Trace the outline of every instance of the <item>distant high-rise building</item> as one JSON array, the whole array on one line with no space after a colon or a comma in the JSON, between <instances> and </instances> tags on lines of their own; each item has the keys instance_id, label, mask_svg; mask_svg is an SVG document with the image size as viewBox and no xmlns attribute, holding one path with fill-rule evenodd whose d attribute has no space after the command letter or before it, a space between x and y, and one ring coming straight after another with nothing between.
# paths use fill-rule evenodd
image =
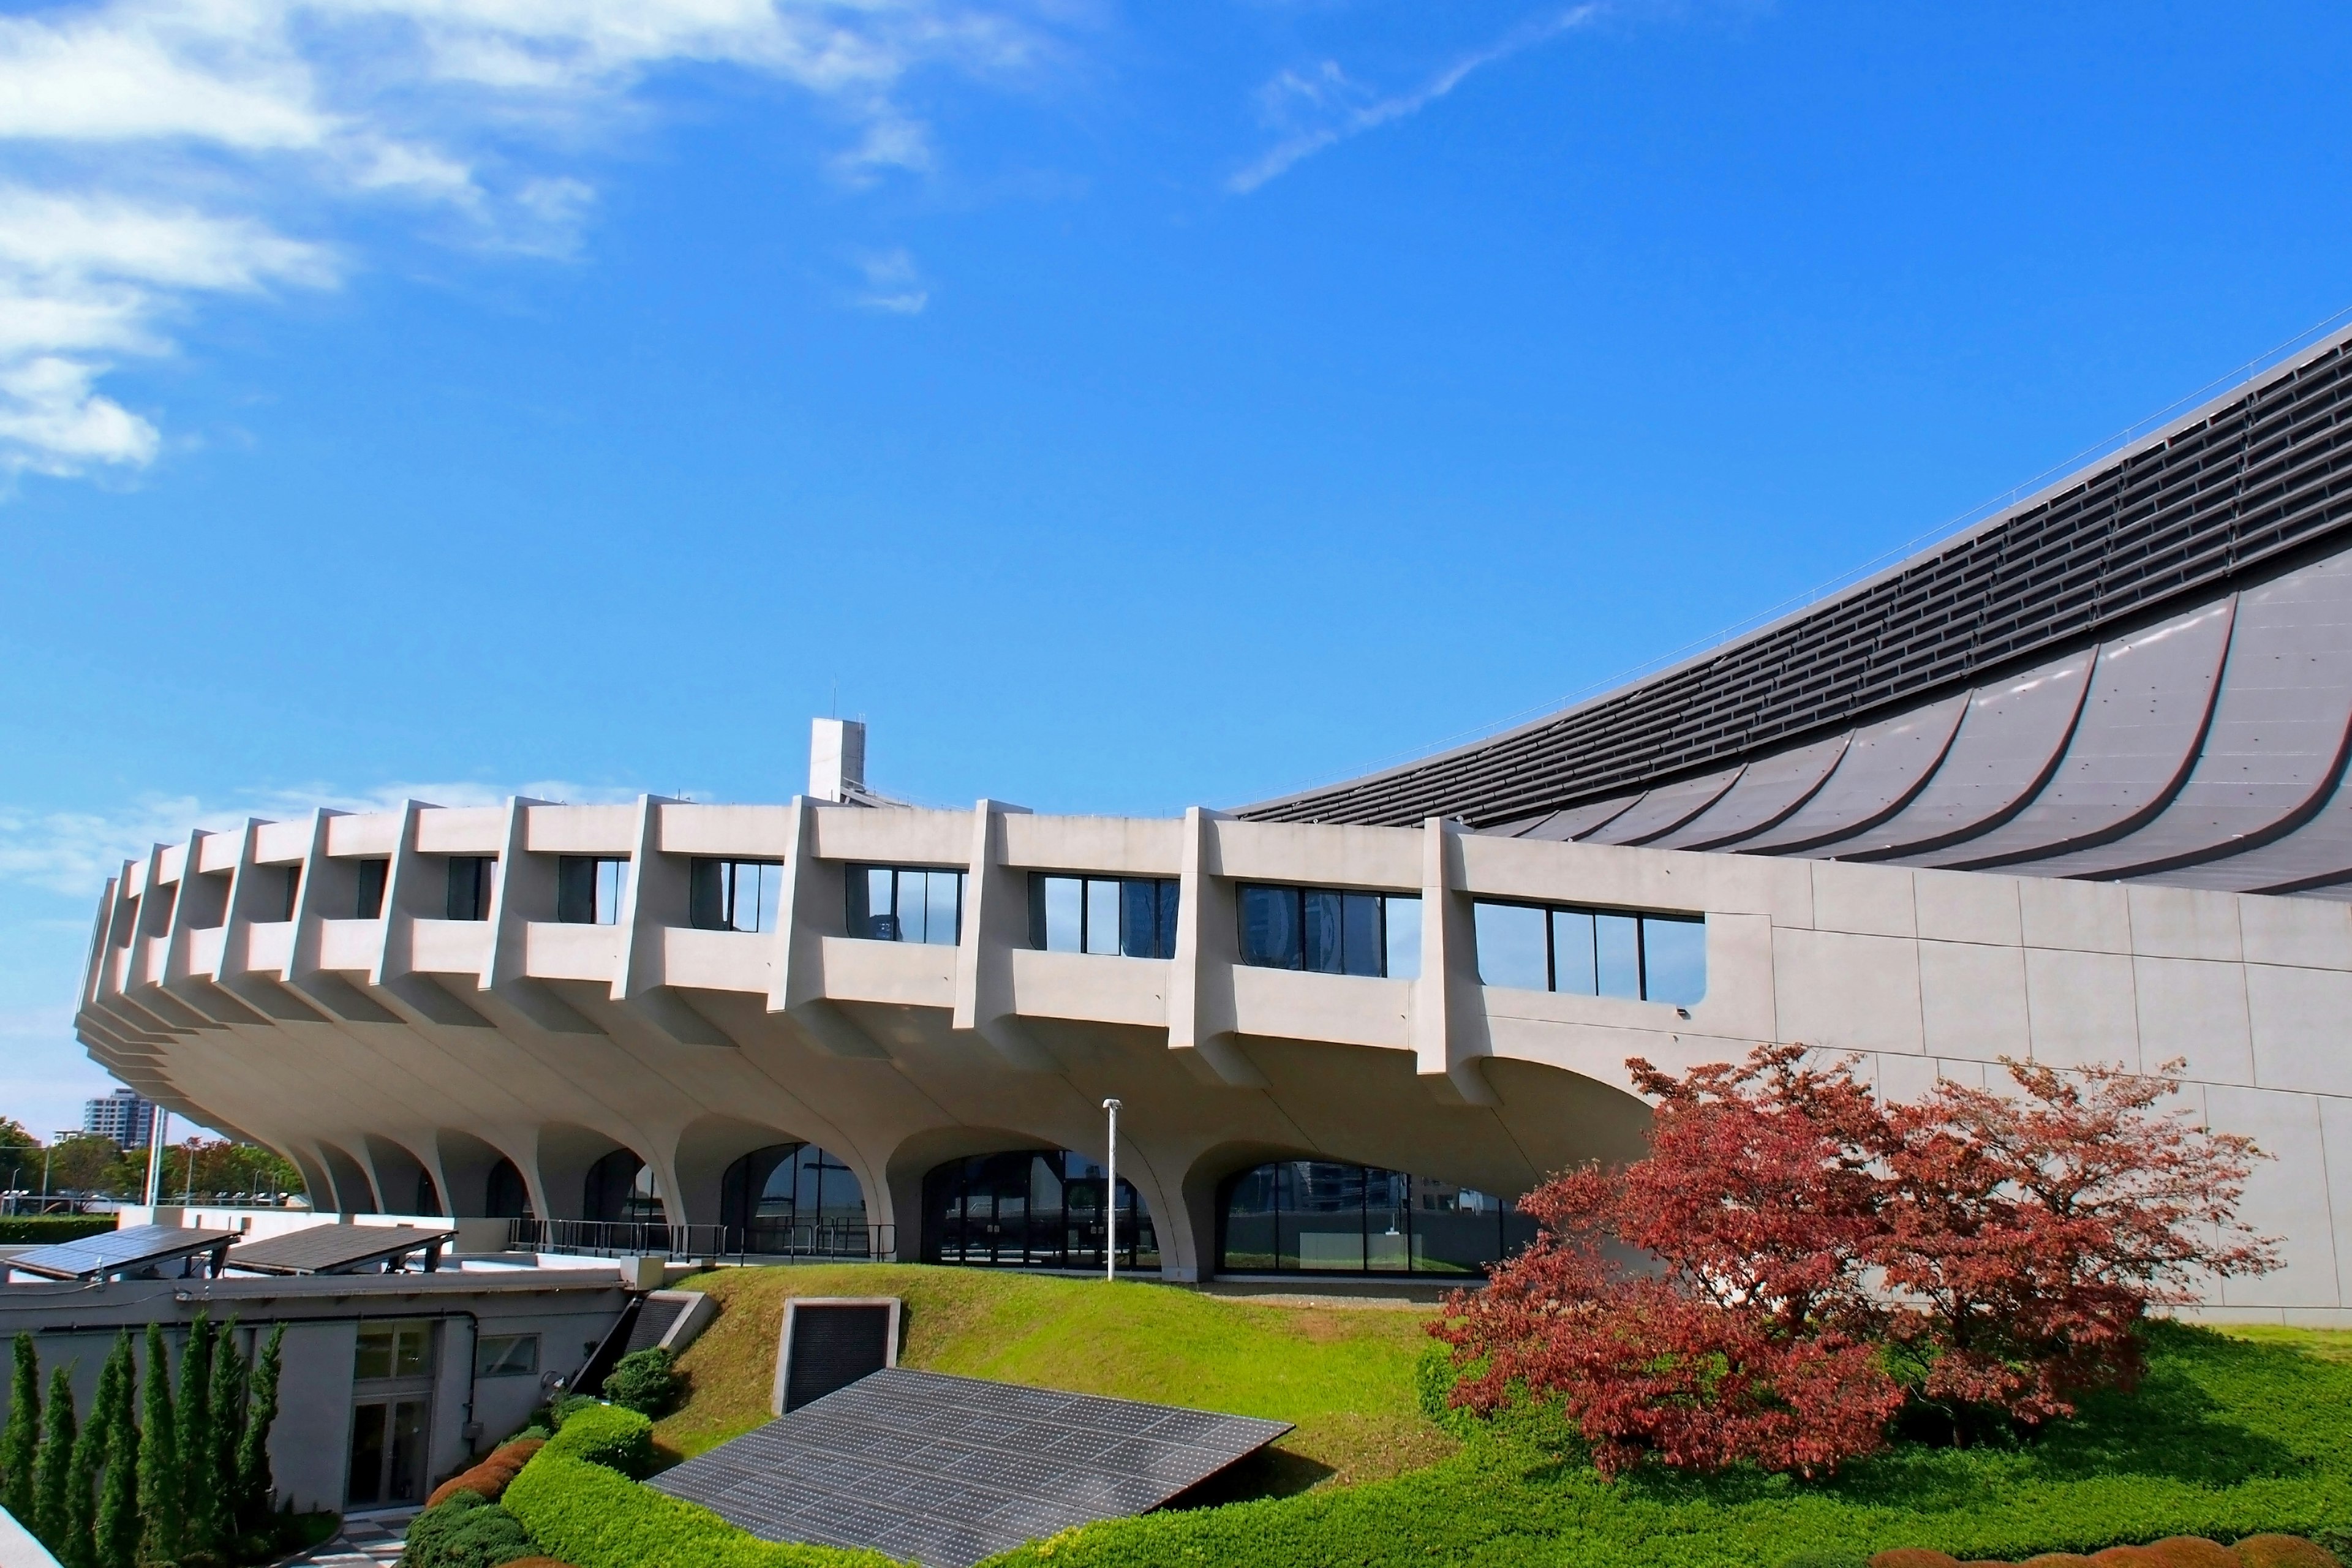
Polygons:
<instances>
[{"instance_id":1,"label":"distant high-rise building","mask_svg":"<svg viewBox=\"0 0 2352 1568\"><path fill-rule=\"evenodd\" d=\"M116 1089L107 1096L89 1099L85 1103L82 1134L102 1134L126 1149L143 1146L151 1138L155 1110L154 1104L137 1094L134 1090L125 1088Z\"/></svg>"}]
</instances>

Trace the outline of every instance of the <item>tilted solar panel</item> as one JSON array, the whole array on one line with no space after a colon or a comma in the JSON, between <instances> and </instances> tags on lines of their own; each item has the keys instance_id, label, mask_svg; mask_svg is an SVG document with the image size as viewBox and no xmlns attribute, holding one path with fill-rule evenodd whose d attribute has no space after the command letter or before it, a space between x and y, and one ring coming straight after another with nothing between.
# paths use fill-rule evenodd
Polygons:
<instances>
[{"instance_id":1,"label":"tilted solar panel","mask_svg":"<svg viewBox=\"0 0 2352 1568\"><path fill-rule=\"evenodd\" d=\"M173 1260L233 1242L236 1233L151 1225L124 1228L18 1254L5 1260L8 1268L68 1279L88 1279Z\"/></svg>"},{"instance_id":2,"label":"tilted solar panel","mask_svg":"<svg viewBox=\"0 0 2352 1568\"><path fill-rule=\"evenodd\" d=\"M711 1510L764 1540L869 1548L931 1568L962 1568L1023 1542L1074 1525L1151 1510L1290 1430L1285 1423L892 1368L880 1371L653 1479L648 1484Z\"/></svg>"},{"instance_id":3,"label":"tilted solar panel","mask_svg":"<svg viewBox=\"0 0 2352 1568\"><path fill-rule=\"evenodd\" d=\"M329 1273L382 1261L446 1243L457 1234L453 1229L324 1224L239 1246L234 1257L234 1268L281 1274Z\"/></svg>"}]
</instances>

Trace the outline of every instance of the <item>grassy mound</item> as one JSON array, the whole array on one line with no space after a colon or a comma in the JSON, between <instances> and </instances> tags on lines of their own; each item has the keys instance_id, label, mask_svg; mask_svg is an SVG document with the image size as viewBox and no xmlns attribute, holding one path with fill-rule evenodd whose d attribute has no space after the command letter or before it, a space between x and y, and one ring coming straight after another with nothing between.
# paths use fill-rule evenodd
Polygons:
<instances>
[{"instance_id":1,"label":"grassy mound","mask_svg":"<svg viewBox=\"0 0 2352 1568\"><path fill-rule=\"evenodd\" d=\"M993 1560L1003 1568L1154 1568L1182 1563L1315 1563L1397 1568L1439 1562L1490 1568L1778 1568L1801 1554L1853 1561L1895 1547L1931 1547L1962 1557L2005 1560L2197 1534L2227 1542L2269 1531L2314 1535L2352 1521L2352 1334L2268 1330L2251 1339L2162 1324L2152 1331L2152 1373L2137 1395L2099 1397L2076 1420L2027 1446L1962 1450L1905 1447L1816 1486L1749 1473L1706 1479L1638 1473L1612 1486L1598 1479L1564 1428L1537 1413L1518 1413L1491 1426L1455 1418L1469 1439L1458 1455L1428 1468L1362 1487L1091 1525Z\"/></svg>"},{"instance_id":2,"label":"grassy mound","mask_svg":"<svg viewBox=\"0 0 2352 1568\"><path fill-rule=\"evenodd\" d=\"M689 1457L766 1421L783 1302L790 1296L897 1295L905 1300L907 1335L900 1363L922 1369L1292 1421L1298 1428L1224 1485L1236 1495L1296 1492L1322 1480L1356 1481L1385 1478L1442 1460L1458 1446L1418 1405L1413 1370L1427 1345L1423 1310L1262 1304L1148 1283L1117 1283L929 1266L859 1266L720 1269L684 1282L718 1300L720 1315L678 1362L691 1386L687 1403L656 1426L662 1447Z\"/></svg>"}]
</instances>

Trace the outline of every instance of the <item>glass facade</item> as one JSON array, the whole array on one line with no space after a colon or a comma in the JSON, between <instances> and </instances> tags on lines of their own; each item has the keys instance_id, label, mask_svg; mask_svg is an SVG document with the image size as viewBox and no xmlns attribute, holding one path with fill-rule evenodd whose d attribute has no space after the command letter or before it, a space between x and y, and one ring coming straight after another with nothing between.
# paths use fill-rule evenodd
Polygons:
<instances>
[{"instance_id":1,"label":"glass facade","mask_svg":"<svg viewBox=\"0 0 2352 1568\"><path fill-rule=\"evenodd\" d=\"M629 862L625 858L564 856L558 860L557 921L565 923L617 924L625 893Z\"/></svg>"},{"instance_id":2,"label":"glass facade","mask_svg":"<svg viewBox=\"0 0 2352 1568\"><path fill-rule=\"evenodd\" d=\"M531 1217L532 1212L527 1184L518 1167L509 1159L501 1158L491 1169L486 1180L484 1215L488 1217L501 1218Z\"/></svg>"},{"instance_id":3,"label":"glass facade","mask_svg":"<svg viewBox=\"0 0 2352 1568\"><path fill-rule=\"evenodd\" d=\"M1105 1264L1104 1172L1099 1163L1066 1150L1035 1150L971 1157L937 1167L924 1180L923 1256L927 1262L984 1266L1100 1269ZM1119 1263L1126 1268L1158 1268L1160 1256L1150 1216L1129 1182L1118 1183L1116 1218Z\"/></svg>"},{"instance_id":4,"label":"glass facade","mask_svg":"<svg viewBox=\"0 0 2352 1568\"><path fill-rule=\"evenodd\" d=\"M1247 965L1412 980L1419 976L1422 923L1419 896L1377 894L1311 888L1245 884L1238 889L1241 958Z\"/></svg>"},{"instance_id":5,"label":"glass facade","mask_svg":"<svg viewBox=\"0 0 2352 1568\"><path fill-rule=\"evenodd\" d=\"M1174 879L1086 878L1037 874L1030 879L1031 944L1039 950L1163 959L1174 957L1180 883Z\"/></svg>"},{"instance_id":6,"label":"glass facade","mask_svg":"<svg viewBox=\"0 0 2352 1568\"><path fill-rule=\"evenodd\" d=\"M695 929L757 932L773 930L782 887L782 867L780 862L694 858L689 861L689 922Z\"/></svg>"},{"instance_id":7,"label":"glass facade","mask_svg":"<svg viewBox=\"0 0 2352 1568\"><path fill-rule=\"evenodd\" d=\"M583 1216L591 1221L667 1224L667 1213L653 1170L630 1150L614 1150L591 1166L583 1181Z\"/></svg>"},{"instance_id":8,"label":"glass facade","mask_svg":"<svg viewBox=\"0 0 2352 1568\"><path fill-rule=\"evenodd\" d=\"M356 884L352 916L357 919L371 920L381 917L390 862L383 858L361 859L355 864ZM291 916L292 900L289 893L289 920Z\"/></svg>"},{"instance_id":9,"label":"glass facade","mask_svg":"<svg viewBox=\"0 0 2352 1568\"><path fill-rule=\"evenodd\" d=\"M1479 1275L1535 1238L1536 1224L1504 1200L1437 1179L1335 1162L1287 1161L1265 1164L1233 1177L1224 1184L1216 1268L1220 1273L1300 1272L1444 1275L1460 1278Z\"/></svg>"},{"instance_id":10,"label":"glass facade","mask_svg":"<svg viewBox=\"0 0 2352 1568\"><path fill-rule=\"evenodd\" d=\"M793 1142L772 1145L746 1155L729 1167L721 1181L720 1215L730 1251L780 1256L870 1257L874 1246L861 1183L846 1164L814 1144Z\"/></svg>"},{"instance_id":11,"label":"glass facade","mask_svg":"<svg viewBox=\"0 0 2352 1568\"><path fill-rule=\"evenodd\" d=\"M854 865L845 870L846 927L849 935L868 939L953 946L959 942L965 872L958 870Z\"/></svg>"},{"instance_id":12,"label":"glass facade","mask_svg":"<svg viewBox=\"0 0 2352 1568\"><path fill-rule=\"evenodd\" d=\"M1478 969L1483 984L1581 994L1640 999L1688 1006L1703 999L1706 987L1704 917L1480 901L1473 905Z\"/></svg>"}]
</instances>

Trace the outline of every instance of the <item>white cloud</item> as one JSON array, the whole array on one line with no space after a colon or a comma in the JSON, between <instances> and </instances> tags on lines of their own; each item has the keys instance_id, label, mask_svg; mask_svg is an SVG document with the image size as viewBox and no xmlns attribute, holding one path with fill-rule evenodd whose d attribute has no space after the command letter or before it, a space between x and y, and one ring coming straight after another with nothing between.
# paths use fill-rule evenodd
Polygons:
<instances>
[{"instance_id":1,"label":"white cloud","mask_svg":"<svg viewBox=\"0 0 2352 1568\"><path fill-rule=\"evenodd\" d=\"M856 258L864 276L865 289L854 296L854 302L863 308L898 314L919 314L928 305L929 291L913 258L902 247L862 255Z\"/></svg>"},{"instance_id":2,"label":"white cloud","mask_svg":"<svg viewBox=\"0 0 2352 1568\"><path fill-rule=\"evenodd\" d=\"M1603 8L1597 0L1535 16L1486 47L1460 58L1412 90L1383 96L1349 79L1335 61L1327 60L1305 72L1285 68L1259 89L1260 120L1280 134L1273 146L1228 178L1227 188L1237 195L1253 192L1307 157L1346 139L1412 115L1449 94L1475 71L1592 21Z\"/></svg>"},{"instance_id":3,"label":"white cloud","mask_svg":"<svg viewBox=\"0 0 2352 1568\"><path fill-rule=\"evenodd\" d=\"M292 232L285 213L299 208L313 229L338 202L405 200L454 215L483 250L569 255L596 200L593 187L565 162L633 121L631 94L653 74L683 64L723 65L782 80L819 97L847 131L832 169L851 184L933 166L929 129L897 95L909 73L932 67L1003 79L1034 70L1057 47L1021 0L92 0L0 16L0 474L145 465L160 447L155 426L95 388L116 360L171 351L170 326L204 296L332 286L354 260L323 239ZM900 288L863 302L889 310L919 310L923 293Z\"/></svg>"},{"instance_id":4,"label":"white cloud","mask_svg":"<svg viewBox=\"0 0 2352 1568\"><path fill-rule=\"evenodd\" d=\"M89 901L93 909L108 878L118 875L126 860L144 858L157 844L184 844L194 829L223 831L237 828L248 818L280 821L302 818L320 807L350 812L390 811L410 799L449 807L501 805L513 795L573 804L614 803L635 799L635 792L557 781L536 781L512 786L462 781L389 784L358 793L327 788L247 791L229 801L207 803L194 796L151 795L110 812L42 812L0 805L0 882L15 882Z\"/></svg>"}]
</instances>

